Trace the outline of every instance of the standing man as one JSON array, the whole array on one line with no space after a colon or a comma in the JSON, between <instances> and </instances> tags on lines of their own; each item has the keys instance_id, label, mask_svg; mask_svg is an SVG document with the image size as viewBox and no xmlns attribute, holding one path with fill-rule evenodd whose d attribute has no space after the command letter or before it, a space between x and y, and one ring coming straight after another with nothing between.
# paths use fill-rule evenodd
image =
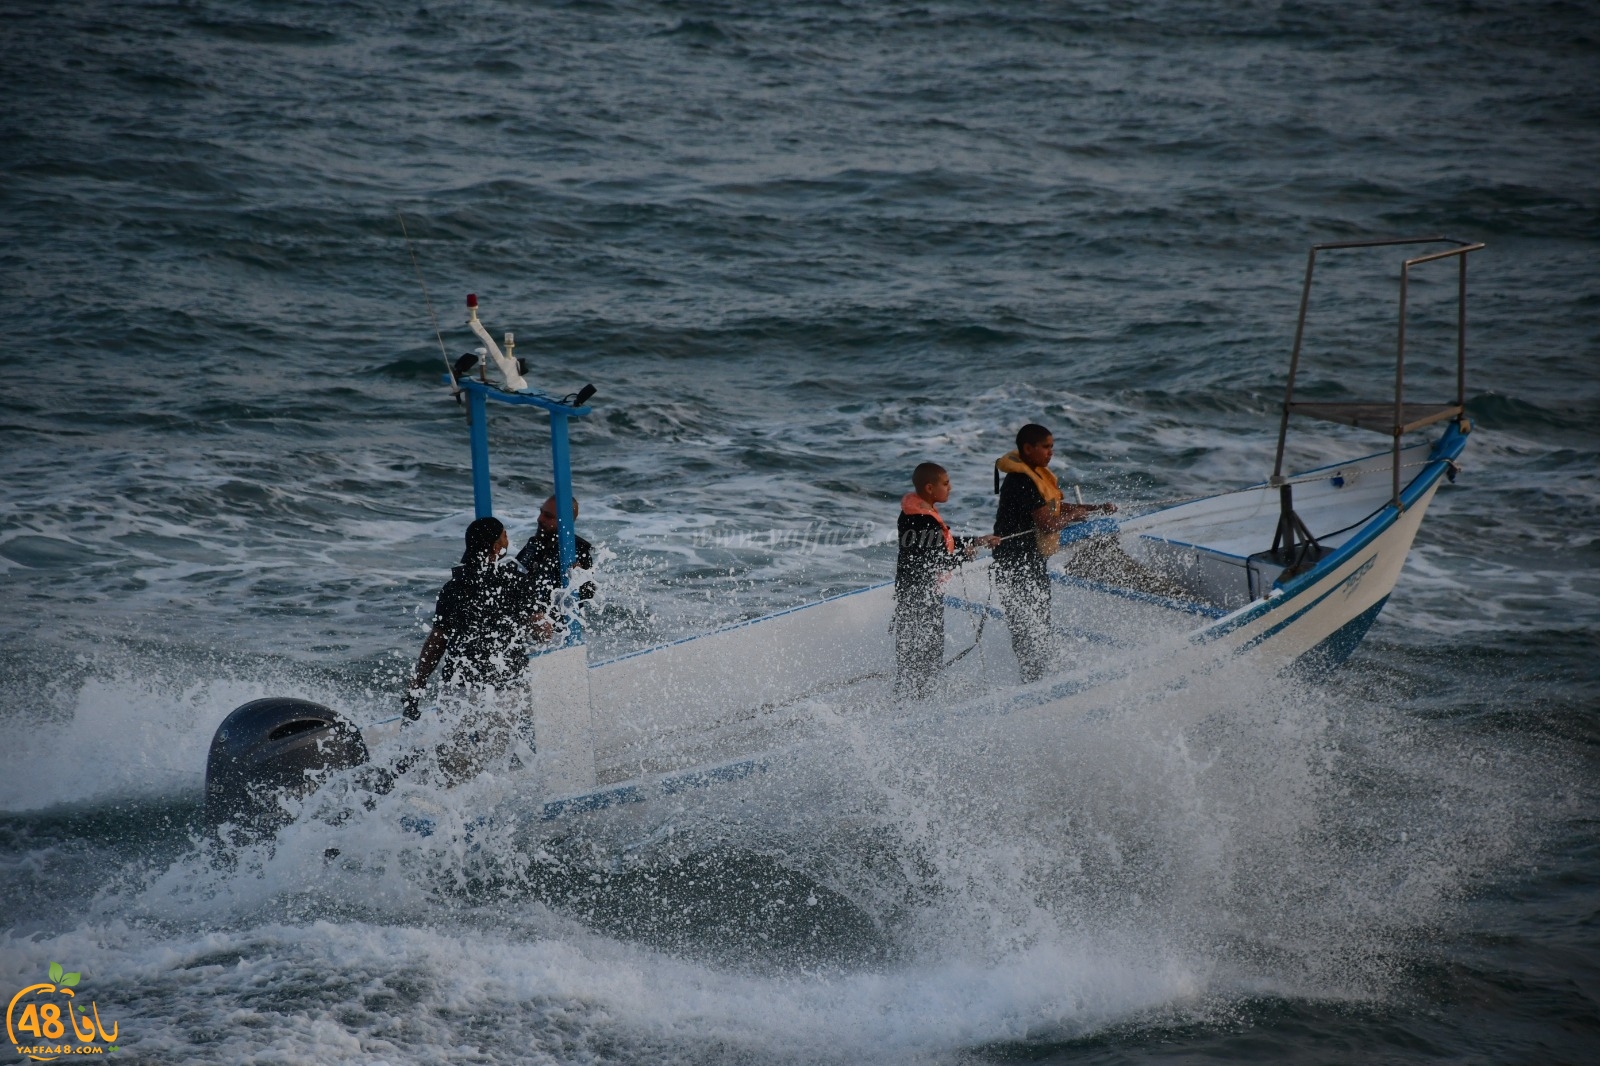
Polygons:
<instances>
[{"instance_id":1,"label":"standing man","mask_svg":"<svg viewBox=\"0 0 1600 1066\"><path fill-rule=\"evenodd\" d=\"M1042 678L1051 659L1050 589L1045 560L1059 549L1059 530L1095 512L1115 512L1115 504L1074 505L1065 503L1056 476L1047 468L1053 457L1053 434L1042 425L1030 423L1017 432L1017 449L995 461L998 502L994 533L1000 539L994 550L993 577L1025 684Z\"/></svg>"},{"instance_id":2,"label":"standing man","mask_svg":"<svg viewBox=\"0 0 1600 1066\"><path fill-rule=\"evenodd\" d=\"M510 543L500 520L486 516L473 521L466 531L463 557L438 595L433 624L423 647L406 696L405 718L418 719L417 701L434 669L444 661L446 677L458 683L498 685L518 676L528 661L522 646L523 628L535 609L525 589L523 574L516 568L497 565Z\"/></svg>"},{"instance_id":3,"label":"standing man","mask_svg":"<svg viewBox=\"0 0 1600 1066\"><path fill-rule=\"evenodd\" d=\"M409 723L420 719L419 699L430 676L442 661L446 681L465 687L500 690L518 678L528 662L525 644L536 607L529 594L525 576L519 567L499 565L510 543L502 523L491 516L472 521L465 534L465 552L438 596L432 627L422 649L404 701L403 715ZM475 775L489 760L503 754L510 745L516 722L514 695L498 698L494 692L480 692L455 728L449 740L437 748L440 767L451 784Z\"/></svg>"},{"instance_id":4,"label":"standing man","mask_svg":"<svg viewBox=\"0 0 1600 1066\"><path fill-rule=\"evenodd\" d=\"M527 585L533 602L548 618L555 605L553 601L562 587L556 499L553 495L545 500L538 515L537 530L517 555L517 560L527 572ZM576 551L573 567L587 571L593 569L593 550L590 542L574 534ZM593 581L588 581L576 591L578 600L587 602L596 595L596 587ZM578 502L575 496L572 502L574 524L578 516Z\"/></svg>"}]
</instances>

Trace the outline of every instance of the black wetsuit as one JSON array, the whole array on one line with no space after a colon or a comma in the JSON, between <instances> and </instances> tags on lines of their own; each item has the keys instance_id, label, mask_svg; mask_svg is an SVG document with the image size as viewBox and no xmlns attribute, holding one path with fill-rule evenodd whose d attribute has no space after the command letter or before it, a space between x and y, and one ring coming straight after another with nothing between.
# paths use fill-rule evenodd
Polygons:
<instances>
[{"instance_id":1,"label":"black wetsuit","mask_svg":"<svg viewBox=\"0 0 1600 1066\"><path fill-rule=\"evenodd\" d=\"M558 533L540 528L528 541L517 555L517 560L527 571L527 581L530 594L540 607L550 606L554 593L562 587ZM589 541L575 536L576 549L574 567L585 570L593 570L593 548ZM577 591L578 600L586 601L595 597L596 589L594 581L588 581Z\"/></svg>"},{"instance_id":2,"label":"black wetsuit","mask_svg":"<svg viewBox=\"0 0 1600 1066\"><path fill-rule=\"evenodd\" d=\"M943 577L960 564L975 541L969 538L955 537L955 551L947 550L943 527L930 515L901 513L898 520L899 550L895 581L896 692L915 699L925 697L933 678L942 667L944 650Z\"/></svg>"},{"instance_id":3,"label":"black wetsuit","mask_svg":"<svg viewBox=\"0 0 1600 1066\"><path fill-rule=\"evenodd\" d=\"M461 564L455 567L437 599L433 629L448 641L442 661L444 677L458 682L499 684L518 676L526 665L524 623L535 609L524 570L514 565Z\"/></svg>"},{"instance_id":4,"label":"black wetsuit","mask_svg":"<svg viewBox=\"0 0 1600 1066\"><path fill-rule=\"evenodd\" d=\"M1047 503L1031 476L1010 471L1002 482L994 529L995 535L1005 538L994 548L992 574L1024 681L1029 683L1043 676L1051 659L1050 612L1050 589L1045 557L1037 547L1033 512Z\"/></svg>"}]
</instances>

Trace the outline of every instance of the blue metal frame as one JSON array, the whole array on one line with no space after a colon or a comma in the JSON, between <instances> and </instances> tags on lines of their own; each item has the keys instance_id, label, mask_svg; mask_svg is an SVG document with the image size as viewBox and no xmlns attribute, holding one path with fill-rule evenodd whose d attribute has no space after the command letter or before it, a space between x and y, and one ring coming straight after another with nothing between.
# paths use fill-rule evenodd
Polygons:
<instances>
[{"instance_id":1,"label":"blue metal frame","mask_svg":"<svg viewBox=\"0 0 1600 1066\"><path fill-rule=\"evenodd\" d=\"M557 515L561 586L566 588L576 556L576 538L573 521L573 491L570 458L569 419L591 414L591 407L569 405L537 393L509 392L463 376L452 383L466 394L469 425L475 516L479 518L492 516L487 423L487 401L492 400L509 405L534 407L545 411L550 419L552 461ZM576 643L581 637L578 619L573 615L567 643Z\"/></svg>"}]
</instances>

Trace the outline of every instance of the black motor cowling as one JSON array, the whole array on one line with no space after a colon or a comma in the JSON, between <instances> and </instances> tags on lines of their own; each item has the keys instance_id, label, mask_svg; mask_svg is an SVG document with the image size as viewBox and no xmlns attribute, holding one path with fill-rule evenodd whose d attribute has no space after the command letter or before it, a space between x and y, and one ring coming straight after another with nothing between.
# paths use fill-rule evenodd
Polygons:
<instances>
[{"instance_id":1,"label":"black motor cowling","mask_svg":"<svg viewBox=\"0 0 1600 1066\"><path fill-rule=\"evenodd\" d=\"M333 772L368 762L368 751L359 731L330 708L302 699L271 697L252 701L234 710L219 727L210 746L206 776L206 817L213 827L229 822L248 831L272 832L288 819L280 798L306 796Z\"/></svg>"}]
</instances>

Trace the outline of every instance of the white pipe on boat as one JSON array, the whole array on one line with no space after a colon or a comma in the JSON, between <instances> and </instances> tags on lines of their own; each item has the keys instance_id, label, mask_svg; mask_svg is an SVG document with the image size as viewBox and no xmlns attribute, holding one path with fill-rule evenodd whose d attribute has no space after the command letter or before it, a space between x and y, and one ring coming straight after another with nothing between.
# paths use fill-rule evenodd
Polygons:
<instances>
[{"instance_id":1,"label":"white pipe on boat","mask_svg":"<svg viewBox=\"0 0 1600 1066\"><path fill-rule=\"evenodd\" d=\"M469 316L468 325L484 344L489 354L502 374L507 388L513 391L523 391L528 387L526 381L519 373L515 362L507 358L479 320L477 312L477 300L475 294L468 294L467 301Z\"/></svg>"}]
</instances>

